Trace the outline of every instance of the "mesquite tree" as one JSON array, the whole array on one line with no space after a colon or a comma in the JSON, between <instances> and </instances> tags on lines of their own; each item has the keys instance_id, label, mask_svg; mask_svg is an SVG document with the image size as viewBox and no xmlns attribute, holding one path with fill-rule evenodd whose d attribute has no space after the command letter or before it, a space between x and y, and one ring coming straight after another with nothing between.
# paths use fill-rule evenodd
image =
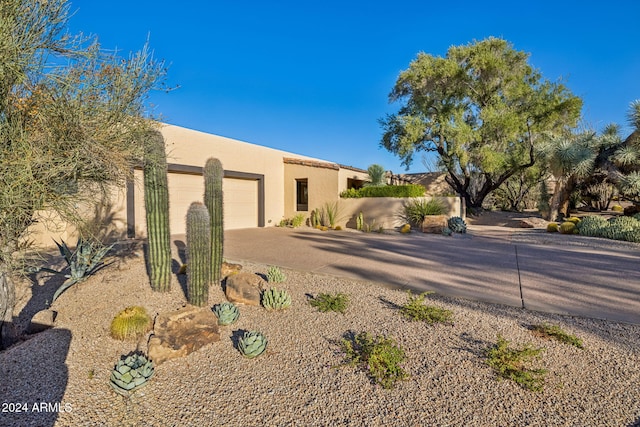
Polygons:
<instances>
[{"instance_id":1,"label":"mesquite tree","mask_svg":"<svg viewBox=\"0 0 640 427\"><path fill-rule=\"evenodd\" d=\"M132 163L142 158L142 137L153 125L145 116L145 95L162 80L165 71L163 65L153 60L146 48L126 59L105 53L95 40L72 36L67 33L69 14L67 0L1 0L0 5L0 322L1 344L5 346L11 342L11 324L15 299L13 276L21 269L17 255L28 234L29 226L39 219L34 215L42 209L57 211L63 219L78 220L78 208L97 199L96 194L112 185L122 185L131 175Z\"/></svg>"},{"instance_id":2,"label":"mesquite tree","mask_svg":"<svg viewBox=\"0 0 640 427\"><path fill-rule=\"evenodd\" d=\"M380 121L384 131L381 145L401 158L407 167L411 164L414 153L421 150L435 152L438 156L438 165L447 172L446 181L464 200L471 211L481 207L484 199L510 177L536 163L535 148L542 134L556 133L575 126L583 103L562 85L543 80L540 73L528 64L528 53L514 50L506 40L491 38L464 46L451 47L444 58L421 53L399 77L390 95L390 102L402 101L399 112L388 116Z\"/></svg>"}]
</instances>

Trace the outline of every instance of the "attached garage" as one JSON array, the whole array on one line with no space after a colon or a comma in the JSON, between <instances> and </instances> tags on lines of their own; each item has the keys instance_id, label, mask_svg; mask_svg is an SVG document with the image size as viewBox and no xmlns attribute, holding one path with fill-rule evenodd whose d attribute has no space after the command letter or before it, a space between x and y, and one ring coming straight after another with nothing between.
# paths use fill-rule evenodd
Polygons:
<instances>
[{"instance_id":1,"label":"attached garage","mask_svg":"<svg viewBox=\"0 0 640 427\"><path fill-rule=\"evenodd\" d=\"M264 227L264 176L234 171L225 171L223 182L224 206L224 229L233 229L259 227ZM188 208L193 201L203 201L204 187L204 180L202 174L202 168L189 166L170 164L168 176L169 200L169 210L171 234L184 234L186 227L185 220ZM146 231L143 195L142 189L135 188L136 195L130 199L136 207L129 210L133 215L128 218L129 230Z\"/></svg>"}]
</instances>

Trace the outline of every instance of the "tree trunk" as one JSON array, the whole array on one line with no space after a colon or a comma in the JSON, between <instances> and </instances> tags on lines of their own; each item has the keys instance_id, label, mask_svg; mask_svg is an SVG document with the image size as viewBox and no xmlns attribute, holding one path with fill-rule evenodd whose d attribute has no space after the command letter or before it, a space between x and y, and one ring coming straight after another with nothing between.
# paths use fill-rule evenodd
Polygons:
<instances>
[{"instance_id":1,"label":"tree trunk","mask_svg":"<svg viewBox=\"0 0 640 427\"><path fill-rule=\"evenodd\" d=\"M549 208L549 213L547 218L544 218L550 221L555 221L558 215L560 207L561 201L561 195L564 190L565 185L564 178L558 178L554 186L554 189Z\"/></svg>"},{"instance_id":2,"label":"tree trunk","mask_svg":"<svg viewBox=\"0 0 640 427\"><path fill-rule=\"evenodd\" d=\"M0 350L8 347L15 342L15 332L13 322L13 311L15 304L15 286L8 273L4 272L0 272Z\"/></svg>"}]
</instances>

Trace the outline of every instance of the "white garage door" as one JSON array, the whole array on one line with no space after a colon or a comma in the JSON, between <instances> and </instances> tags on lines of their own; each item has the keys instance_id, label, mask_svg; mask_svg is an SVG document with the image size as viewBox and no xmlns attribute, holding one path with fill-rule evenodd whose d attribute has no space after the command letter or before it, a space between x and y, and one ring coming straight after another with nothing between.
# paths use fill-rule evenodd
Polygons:
<instances>
[{"instance_id":1,"label":"white garage door","mask_svg":"<svg viewBox=\"0 0 640 427\"><path fill-rule=\"evenodd\" d=\"M258 180L253 180L230 178L224 178L223 182L224 204L224 229L231 229L258 227Z\"/></svg>"},{"instance_id":2,"label":"white garage door","mask_svg":"<svg viewBox=\"0 0 640 427\"><path fill-rule=\"evenodd\" d=\"M224 178L223 182L224 204L224 228L229 229L258 227L258 181L232 178ZM168 177L170 204L170 225L172 234L184 234L186 229L186 216L188 208L193 201L203 201L204 189L204 181L202 176L176 173L169 173Z\"/></svg>"}]
</instances>

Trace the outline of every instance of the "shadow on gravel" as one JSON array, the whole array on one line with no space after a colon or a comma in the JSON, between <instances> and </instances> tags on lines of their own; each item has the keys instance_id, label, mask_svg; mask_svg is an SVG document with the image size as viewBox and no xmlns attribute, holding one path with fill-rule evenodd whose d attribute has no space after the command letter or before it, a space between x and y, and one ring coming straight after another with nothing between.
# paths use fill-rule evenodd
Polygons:
<instances>
[{"instance_id":1,"label":"shadow on gravel","mask_svg":"<svg viewBox=\"0 0 640 427\"><path fill-rule=\"evenodd\" d=\"M54 426L60 412L72 412L75 402L67 402L63 400L68 381L68 370L65 363L72 335L68 329L48 329L0 353L0 401L2 414L0 425L13 426L30 425L44 427Z\"/></svg>"}]
</instances>

